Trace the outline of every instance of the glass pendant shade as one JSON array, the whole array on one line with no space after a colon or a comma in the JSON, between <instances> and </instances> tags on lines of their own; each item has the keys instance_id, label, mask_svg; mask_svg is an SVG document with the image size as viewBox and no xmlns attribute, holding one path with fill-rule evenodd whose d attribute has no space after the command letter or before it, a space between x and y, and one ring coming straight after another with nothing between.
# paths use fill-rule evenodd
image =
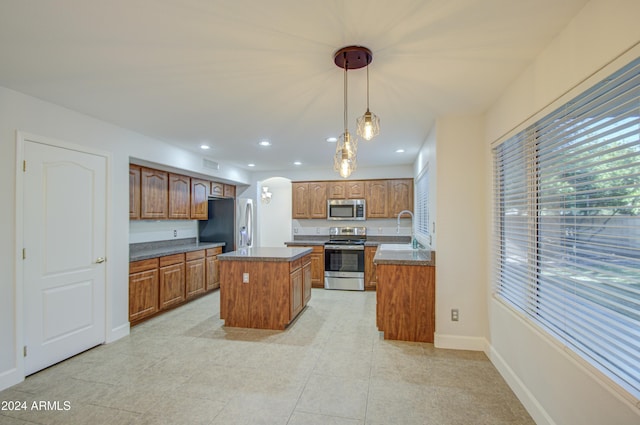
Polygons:
<instances>
[{"instance_id":1,"label":"glass pendant shade","mask_svg":"<svg viewBox=\"0 0 640 425\"><path fill-rule=\"evenodd\" d=\"M371 113L368 108L364 115L357 119L357 134L364 139L368 141L379 134L380 128L380 121L378 116L372 113Z\"/></svg>"},{"instance_id":2,"label":"glass pendant shade","mask_svg":"<svg viewBox=\"0 0 640 425\"><path fill-rule=\"evenodd\" d=\"M355 169L357 165L356 161L357 145L357 140L351 137L350 132L346 131L339 139L336 148L336 152L334 156L334 170L338 172L342 178L348 178Z\"/></svg>"}]
</instances>

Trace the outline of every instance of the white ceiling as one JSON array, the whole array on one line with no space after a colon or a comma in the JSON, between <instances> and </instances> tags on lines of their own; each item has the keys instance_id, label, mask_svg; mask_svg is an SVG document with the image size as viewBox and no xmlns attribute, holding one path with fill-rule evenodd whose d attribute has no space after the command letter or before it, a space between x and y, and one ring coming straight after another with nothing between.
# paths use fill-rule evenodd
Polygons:
<instances>
[{"instance_id":1,"label":"white ceiling","mask_svg":"<svg viewBox=\"0 0 640 425\"><path fill-rule=\"evenodd\" d=\"M256 163L254 170L287 170L296 159L306 167L331 167L335 145L324 141L328 136L339 136L343 129L343 71L333 64L333 53L344 45L364 45L374 52L370 70L370 109L381 118L381 135L370 142L359 143L358 167L412 164L437 115L482 112L583 7L587 0L229 0L54 0L46 1L0 0L0 85L70 108L143 134L196 151L210 158L247 168L247 163ZM349 129L354 134L356 117L366 110L366 71L362 69L349 72ZM273 143L266 149L257 145L264 137ZM198 148L202 142L212 146L206 154ZM397 148L405 148L405 154L394 153Z\"/></svg>"}]
</instances>

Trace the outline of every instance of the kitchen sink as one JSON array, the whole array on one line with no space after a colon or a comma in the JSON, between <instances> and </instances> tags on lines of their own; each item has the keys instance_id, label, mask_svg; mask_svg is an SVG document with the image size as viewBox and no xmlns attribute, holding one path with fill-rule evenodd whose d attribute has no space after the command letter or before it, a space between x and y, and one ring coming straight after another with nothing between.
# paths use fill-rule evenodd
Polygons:
<instances>
[{"instance_id":1,"label":"kitchen sink","mask_svg":"<svg viewBox=\"0 0 640 425\"><path fill-rule=\"evenodd\" d=\"M381 244L379 245L379 249L385 251L413 251L414 249L411 243L408 243L404 244Z\"/></svg>"}]
</instances>

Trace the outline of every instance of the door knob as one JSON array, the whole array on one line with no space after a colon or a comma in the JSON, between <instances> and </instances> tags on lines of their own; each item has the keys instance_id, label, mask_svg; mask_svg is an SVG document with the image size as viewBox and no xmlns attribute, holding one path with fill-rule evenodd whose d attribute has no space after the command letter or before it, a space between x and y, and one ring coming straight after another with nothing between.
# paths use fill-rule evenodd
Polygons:
<instances>
[{"instance_id":1,"label":"door knob","mask_svg":"<svg viewBox=\"0 0 640 425\"><path fill-rule=\"evenodd\" d=\"M107 260L103 257L98 257L95 262L97 264L99 264L104 262Z\"/></svg>"}]
</instances>

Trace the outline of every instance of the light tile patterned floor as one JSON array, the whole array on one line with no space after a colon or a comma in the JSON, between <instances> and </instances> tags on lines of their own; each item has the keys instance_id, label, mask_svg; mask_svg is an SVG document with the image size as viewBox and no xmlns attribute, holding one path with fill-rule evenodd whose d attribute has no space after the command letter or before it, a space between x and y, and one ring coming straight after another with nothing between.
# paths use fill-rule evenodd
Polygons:
<instances>
[{"instance_id":1,"label":"light tile patterned floor","mask_svg":"<svg viewBox=\"0 0 640 425\"><path fill-rule=\"evenodd\" d=\"M219 292L211 294L133 328L130 336L111 344L98 347L29 377L22 383L0 393L0 401L24 401L29 408L33 401L69 401L69 411L0 411L0 424L77 424L108 425L179 424L351 425L412 424L509 425L534 423L518 400L483 353L436 349L430 344L384 341L375 326L375 293L314 290L311 302L298 319L285 332L225 328L219 317Z\"/></svg>"}]
</instances>

